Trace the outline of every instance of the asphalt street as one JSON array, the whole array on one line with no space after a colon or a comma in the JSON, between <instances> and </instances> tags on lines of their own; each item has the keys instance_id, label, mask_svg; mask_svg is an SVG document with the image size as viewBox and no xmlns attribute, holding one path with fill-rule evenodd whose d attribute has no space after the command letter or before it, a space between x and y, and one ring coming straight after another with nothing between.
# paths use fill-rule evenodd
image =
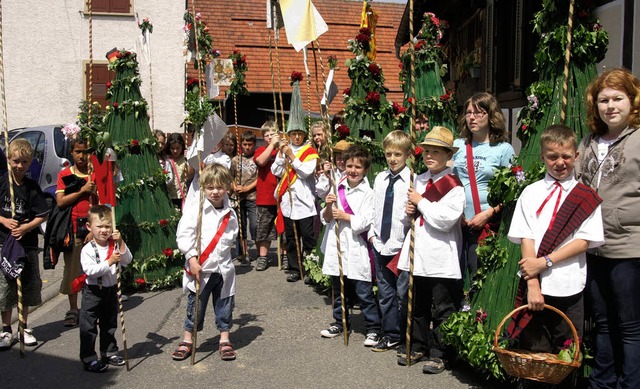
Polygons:
<instances>
[{"instance_id":1,"label":"asphalt street","mask_svg":"<svg viewBox=\"0 0 640 389\"><path fill-rule=\"evenodd\" d=\"M318 332L331 324L330 299L301 282L287 283L283 272L272 266L263 272L256 272L252 267L237 267L237 287L231 340L238 354L236 361L221 361L218 351L218 334L214 324L213 310L209 307L206 317L204 331L199 333L195 365L191 365L189 360L178 362L172 360L171 353L181 339L186 300L180 289L132 294L124 305L130 372L124 367L111 367L103 374L85 372L79 359L79 329L64 327L62 321L68 306L66 297L57 293L63 268L42 271L44 303L30 314L29 324L38 340L38 346L27 348L25 359L20 358L19 345L0 353L0 380L2 388L79 388L128 387L140 389L178 387L277 388L381 387L386 388L414 387L429 388L488 388L492 386L463 365L435 376L422 373L422 363L409 367L397 366L395 351L376 353L363 346L364 332L359 310L354 311L353 329L348 346L344 346L342 337L323 339ZM122 351L121 334L118 330L119 347Z\"/></svg>"}]
</instances>

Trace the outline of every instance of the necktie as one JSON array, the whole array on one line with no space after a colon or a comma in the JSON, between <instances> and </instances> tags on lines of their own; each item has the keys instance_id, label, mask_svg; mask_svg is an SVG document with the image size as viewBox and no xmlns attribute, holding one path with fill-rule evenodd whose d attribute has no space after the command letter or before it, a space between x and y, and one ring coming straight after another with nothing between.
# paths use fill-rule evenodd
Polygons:
<instances>
[{"instance_id":1,"label":"necktie","mask_svg":"<svg viewBox=\"0 0 640 389\"><path fill-rule=\"evenodd\" d=\"M394 177L388 175L389 181L385 194L385 197L383 211L381 230L381 239L383 243L386 243L390 236L391 227L392 221L394 193L394 185L396 181L400 178L399 174Z\"/></svg>"},{"instance_id":2,"label":"necktie","mask_svg":"<svg viewBox=\"0 0 640 389\"><path fill-rule=\"evenodd\" d=\"M560 184L557 180L554 184L554 187L549 195L548 195L539 208L536 213L536 216L539 217L546 204L550 200L554 193L558 190L558 194L556 200L550 223L548 229L551 230L553 229L553 226L560 202L562 193L562 189Z\"/></svg>"},{"instance_id":3,"label":"necktie","mask_svg":"<svg viewBox=\"0 0 640 389\"><path fill-rule=\"evenodd\" d=\"M430 178L428 181L427 185L424 192L422 196L426 198L427 191L433 186L433 179ZM423 226L424 224L424 218L422 215L420 221L420 226Z\"/></svg>"}]
</instances>

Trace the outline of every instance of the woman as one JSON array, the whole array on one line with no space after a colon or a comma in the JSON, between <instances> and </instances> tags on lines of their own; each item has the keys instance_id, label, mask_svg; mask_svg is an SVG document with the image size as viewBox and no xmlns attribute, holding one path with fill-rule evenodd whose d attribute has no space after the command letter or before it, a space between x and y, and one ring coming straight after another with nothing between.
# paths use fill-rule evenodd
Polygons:
<instances>
[{"instance_id":1,"label":"woman","mask_svg":"<svg viewBox=\"0 0 640 389\"><path fill-rule=\"evenodd\" d=\"M458 149L453 158L453 171L460 179L465 188L466 200L463 223L463 243L460 262L463 280L468 269L469 277L473 277L478 267L476 251L478 240L490 223L498 225L499 219L500 206L492 207L487 203L488 184L497 168L510 165L514 155L514 149L508 142L508 133L505 128L505 119L495 98L487 93L477 93L468 99L464 105L464 110L458 120L458 125L461 129L460 136L453 144ZM469 166L473 167L470 175Z\"/></svg>"},{"instance_id":2,"label":"woman","mask_svg":"<svg viewBox=\"0 0 640 389\"><path fill-rule=\"evenodd\" d=\"M604 245L587 254L588 266L587 293L595 325L595 363L590 378L590 388L640 388L640 254L637 249L640 238L640 120L640 80L624 69L614 69L600 75L587 89L587 113L591 134L583 139L580 145L576 173L579 181L595 189L603 200L602 211L605 240Z\"/></svg>"}]
</instances>

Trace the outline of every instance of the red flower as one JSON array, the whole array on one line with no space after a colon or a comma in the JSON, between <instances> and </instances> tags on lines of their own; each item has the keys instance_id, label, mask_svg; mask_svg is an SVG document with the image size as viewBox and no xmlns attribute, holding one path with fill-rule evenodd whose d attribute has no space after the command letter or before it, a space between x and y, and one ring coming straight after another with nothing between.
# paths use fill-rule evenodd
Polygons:
<instances>
[{"instance_id":1,"label":"red flower","mask_svg":"<svg viewBox=\"0 0 640 389\"><path fill-rule=\"evenodd\" d=\"M169 248L165 248L164 250L163 248L163 254L167 257L171 257L173 254L173 249Z\"/></svg>"},{"instance_id":2,"label":"red flower","mask_svg":"<svg viewBox=\"0 0 640 389\"><path fill-rule=\"evenodd\" d=\"M515 174L516 174L523 171L523 170L522 166L513 166L511 169L514 175Z\"/></svg>"},{"instance_id":3,"label":"red flower","mask_svg":"<svg viewBox=\"0 0 640 389\"><path fill-rule=\"evenodd\" d=\"M233 49L233 54L237 54L236 55L240 53L241 52L237 49L235 49L234 51Z\"/></svg>"},{"instance_id":4,"label":"red flower","mask_svg":"<svg viewBox=\"0 0 640 389\"><path fill-rule=\"evenodd\" d=\"M360 27L359 33L364 35L371 36L371 31L370 29L366 27L362 27L361 29Z\"/></svg>"},{"instance_id":5,"label":"red flower","mask_svg":"<svg viewBox=\"0 0 640 389\"><path fill-rule=\"evenodd\" d=\"M394 115L398 115L404 113L406 110L407 109L403 106L395 102L392 105Z\"/></svg>"},{"instance_id":6,"label":"red flower","mask_svg":"<svg viewBox=\"0 0 640 389\"><path fill-rule=\"evenodd\" d=\"M146 283L146 282L143 278L139 278L135 280L135 282L139 287L143 287Z\"/></svg>"},{"instance_id":7,"label":"red flower","mask_svg":"<svg viewBox=\"0 0 640 389\"><path fill-rule=\"evenodd\" d=\"M292 83L298 81L302 81L303 79L304 78L302 73L297 71L293 71L291 74L290 78Z\"/></svg>"},{"instance_id":8,"label":"red flower","mask_svg":"<svg viewBox=\"0 0 640 389\"><path fill-rule=\"evenodd\" d=\"M113 103L113 108L117 108L118 107L118 103L116 102Z\"/></svg>"},{"instance_id":9,"label":"red flower","mask_svg":"<svg viewBox=\"0 0 640 389\"><path fill-rule=\"evenodd\" d=\"M524 124L521 127L522 132L527 132L528 130L528 125Z\"/></svg>"},{"instance_id":10,"label":"red flower","mask_svg":"<svg viewBox=\"0 0 640 389\"><path fill-rule=\"evenodd\" d=\"M373 77L376 77L380 75L380 70L379 66L375 63L370 63L368 67L369 72L370 72Z\"/></svg>"},{"instance_id":11,"label":"red flower","mask_svg":"<svg viewBox=\"0 0 640 389\"><path fill-rule=\"evenodd\" d=\"M187 86L193 86L194 84L198 84L198 82L199 82L197 78L189 77L187 80Z\"/></svg>"},{"instance_id":12,"label":"red flower","mask_svg":"<svg viewBox=\"0 0 640 389\"><path fill-rule=\"evenodd\" d=\"M476 311L476 316L475 321L478 322L483 323L487 317L489 315L482 309L480 309Z\"/></svg>"},{"instance_id":13,"label":"red flower","mask_svg":"<svg viewBox=\"0 0 640 389\"><path fill-rule=\"evenodd\" d=\"M409 104L413 104L415 103L415 99L413 97L409 97L408 99L407 97L407 103Z\"/></svg>"},{"instance_id":14,"label":"red flower","mask_svg":"<svg viewBox=\"0 0 640 389\"><path fill-rule=\"evenodd\" d=\"M107 88L111 88L112 84L111 82L107 82L106 86Z\"/></svg>"},{"instance_id":15,"label":"red flower","mask_svg":"<svg viewBox=\"0 0 640 389\"><path fill-rule=\"evenodd\" d=\"M414 45L415 50L419 50L425 46L426 44L425 40L418 40L418 42Z\"/></svg>"},{"instance_id":16,"label":"red flower","mask_svg":"<svg viewBox=\"0 0 640 389\"><path fill-rule=\"evenodd\" d=\"M165 169L163 169L163 174L166 174L164 175L168 174L170 174L168 173L170 172Z\"/></svg>"},{"instance_id":17,"label":"red flower","mask_svg":"<svg viewBox=\"0 0 640 389\"><path fill-rule=\"evenodd\" d=\"M452 92L448 91L446 93L440 96L440 100L445 101L449 100L451 97L451 93Z\"/></svg>"},{"instance_id":18,"label":"red flower","mask_svg":"<svg viewBox=\"0 0 640 389\"><path fill-rule=\"evenodd\" d=\"M398 64L398 68L400 69L404 69L404 66L402 62L399 62Z\"/></svg>"},{"instance_id":19,"label":"red flower","mask_svg":"<svg viewBox=\"0 0 640 389\"><path fill-rule=\"evenodd\" d=\"M340 124L336 129L339 135L340 139L344 139L348 136L350 135L350 129L344 124Z\"/></svg>"},{"instance_id":20,"label":"red flower","mask_svg":"<svg viewBox=\"0 0 640 389\"><path fill-rule=\"evenodd\" d=\"M242 63L246 63L246 55L242 55L241 60Z\"/></svg>"},{"instance_id":21,"label":"red flower","mask_svg":"<svg viewBox=\"0 0 640 389\"><path fill-rule=\"evenodd\" d=\"M348 96L350 96L351 91L350 88L351 87L348 87L343 90L343 95Z\"/></svg>"},{"instance_id":22,"label":"red flower","mask_svg":"<svg viewBox=\"0 0 640 389\"><path fill-rule=\"evenodd\" d=\"M414 153L415 157L419 157L423 152L424 151L420 146L416 146Z\"/></svg>"},{"instance_id":23,"label":"red flower","mask_svg":"<svg viewBox=\"0 0 640 389\"><path fill-rule=\"evenodd\" d=\"M360 44L367 47L370 40L370 36L368 35L362 34L358 34L357 36L356 34L355 40Z\"/></svg>"},{"instance_id":24,"label":"red flower","mask_svg":"<svg viewBox=\"0 0 640 389\"><path fill-rule=\"evenodd\" d=\"M135 147L139 146L139 141L135 139L134 138L131 142L131 146Z\"/></svg>"},{"instance_id":25,"label":"red flower","mask_svg":"<svg viewBox=\"0 0 640 389\"><path fill-rule=\"evenodd\" d=\"M380 103L380 95L378 92L372 91L370 92L369 92L365 98L365 101L369 104L375 106L379 105Z\"/></svg>"},{"instance_id":26,"label":"red flower","mask_svg":"<svg viewBox=\"0 0 640 389\"><path fill-rule=\"evenodd\" d=\"M162 228L163 227L169 224L168 220L166 219L161 219L159 220L159 224Z\"/></svg>"}]
</instances>

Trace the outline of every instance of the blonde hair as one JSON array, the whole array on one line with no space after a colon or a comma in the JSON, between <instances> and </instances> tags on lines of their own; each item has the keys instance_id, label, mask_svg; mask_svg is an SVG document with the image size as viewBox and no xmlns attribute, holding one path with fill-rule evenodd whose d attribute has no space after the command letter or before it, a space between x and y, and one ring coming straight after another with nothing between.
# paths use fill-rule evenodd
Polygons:
<instances>
[{"instance_id":1,"label":"blonde hair","mask_svg":"<svg viewBox=\"0 0 640 389\"><path fill-rule=\"evenodd\" d=\"M276 122L274 121L266 121L261 127L261 132L263 136L268 131L278 132L278 127Z\"/></svg>"},{"instance_id":2,"label":"blonde hair","mask_svg":"<svg viewBox=\"0 0 640 389\"><path fill-rule=\"evenodd\" d=\"M23 138L19 138L14 140L10 143L7 156L10 158L23 157L27 157L33 160L33 149L29 141Z\"/></svg>"},{"instance_id":3,"label":"blonde hair","mask_svg":"<svg viewBox=\"0 0 640 389\"><path fill-rule=\"evenodd\" d=\"M616 68L603 73L587 87L586 99L588 123L593 134L600 135L605 135L608 131L608 127L600 117L597 105L598 94L605 88L609 88L623 92L628 96L631 104L631 111L627 119L627 125L636 128L640 128L640 80L624 68Z\"/></svg>"},{"instance_id":4,"label":"blonde hair","mask_svg":"<svg viewBox=\"0 0 640 389\"><path fill-rule=\"evenodd\" d=\"M404 152L410 152L413 148L411 140L408 134L401 130L395 130L386 135L383 141L383 149L386 150L389 148L397 148Z\"/></svg>"},{"instance_id":5,"label":"blonde hair","mask_svg":"<svg viewBox=\"0 0 640 389\"><path fill-rule=\"evenodd\" d=\"M556 144L564 146L567 145L573 146L572 147L575 152L577 149L577 135L572 129L567 126L559 124L551 125L542 132L540 142L542 152L548 144Z\"/></svg>"},{"instance_id":6,"label":"blonde hair","mask_svg":"<svg viewBox=\"0 0 640 389\"><path fill-rule=\"evenodd\" d=\"M111 208L105 205L92 205L88 213L88 223L93 224L95 220L103 220L108 221L110 224L112 220L112 212Z\"/></svg>"},{"instance_id":7,"label":"blonde hair","mask_svg":"<svg viewBox=\"0 0 640 389\"><path fill-rule=\"evenodd\" d=\"M228 191L232 190L231 189L232 178L228 168L218 163L214 163L205 167L200 175L199 182L201 189L209 185L219 186L224 188Z\"/></svg>"}]
</instances>

